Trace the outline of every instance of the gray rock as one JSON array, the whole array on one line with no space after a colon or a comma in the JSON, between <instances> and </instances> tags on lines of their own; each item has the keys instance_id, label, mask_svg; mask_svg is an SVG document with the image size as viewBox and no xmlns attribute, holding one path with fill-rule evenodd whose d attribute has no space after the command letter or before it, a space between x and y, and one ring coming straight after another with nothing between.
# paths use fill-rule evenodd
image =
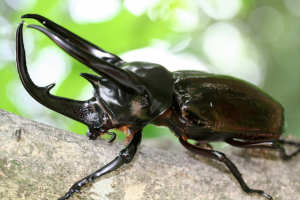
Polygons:
<instances>
[{"instance_id":1,"label":"gray rock","mask_svg":"<svg viewBox=\"0 0 300 200\"><path fill-rule=\"evenodd\" d=\"M98 139L90 142L87 137L62 130L15 115L6 111L0 110L0 200L17 199L56 199L64 195L76 180L80 179L96 170L110 161L117 155L124 145L118 143L108 144L106 140ZM110 200L169 199L187 200L200 199L209 200L266 199L258 195L248 195L244 193L236 180L224 164L198 156L186 151L168 151L152 149L142 144L134 160L129 164L125 165L119 170L96 180L96 184L90 184L82 189L83 195L74 194L75 199ZM264 190L268 194L272 195L274 199L283 200L300 200L300 155L287 162L279 160L277 151L247 150L230 147L222 150L236 165L243 175L245 181L251 188Z\"/></svg>"}]
</instances>

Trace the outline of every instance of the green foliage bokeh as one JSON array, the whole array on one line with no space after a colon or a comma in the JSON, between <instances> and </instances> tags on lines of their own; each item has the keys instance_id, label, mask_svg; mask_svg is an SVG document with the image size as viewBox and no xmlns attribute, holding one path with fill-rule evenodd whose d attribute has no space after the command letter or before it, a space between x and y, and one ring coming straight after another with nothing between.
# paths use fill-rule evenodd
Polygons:
<instances>
[{"instance_id":1,"label":"green foliage bokeh","mask_svg":"<svg viewBox=\"0 0 300 200\"><path fill-rule=\"evenodd\" d=\"M288 9L291 1L269 1L265 0L257 1L240 1L241 6L236 16L226 19L218 19L209 15L201 1L185 0L154 1L148 8L148 12L138 15L134 15L124 7L124 1L119 1L121 6L119 12L110 20L97 23L93 22L80 24L75 22L70 15L67 3L58 0L46 1L37 0L33 5L25 9L16 9L11 7L6 0L0 0L0 21L5 19L11 27L7 29L12 31L0 31L0 46L9 41L9 47L4 51L14 51L14 31L21 20L19 16L29 13L34 13L42 15L54 21L80 36L108 51L118 55L133 50L151 46L154 40L166 41L169 45L169 49L175 48L178 43L190 40L187 46L174 53L187 53L194 56L203 62L214 72L223 73L214 61L210 58L203 48L205 33L214 25L221 23L236 27L240 32L241 37L244 41L245 55L253 53L250 48L255 48L258 55L263 58L261 72L262 80L259 84L265 91L284 105L286 112L286 118L288 126L287 133L300 136L300 107L299 103L300 97L300 69L298 55L300 51L300 33L299 16ZM35 114L35 108L25 111L19 108L16 102L20 100L18 94L12 95L13 90L12 83L16 81L20 85L14 59L7 59L3 49L0 53L0 108L36 120L42 118L41 114ZM69 58L72 68L70 72L61 83L56 85L55 95L76 99L89 83L77 75L81 73L91 73L91 71L76 60ZM172 13L185 9L195 11L198 22L196 26L189 30L177 30L173 28L175 22L171 20ZM85 133L87 128L82 124L75 122L45 108L44 114L54 120L50 124L81 134ZM38 52L45 47L56 46L49 39L36 31L32 31L25 28L24 32L28 32L35 38L33 50L27 57L30 73L30 63L37 59ZM158 137L168 130L150 126L145 129L145 137ZM259 25L262 21L251 20L254 14L261 14L270 24L271 29ZM284 26L276 39L268 41L276 32L274 28ZM272 16L268 17L269 13L279 13L279 21L273 21ZM38 24L35 20L25 19L27 24ZM211 5L218 6L219 0L210 0ZM166 7L171 16L166 16ZM183 15L181 23L185 24ZM224 69L226 68L228 63L224 63ZM65 54L61 49L61 54ZM239 74L229 74L235 76Z\"/></svg>"}]
</instances>

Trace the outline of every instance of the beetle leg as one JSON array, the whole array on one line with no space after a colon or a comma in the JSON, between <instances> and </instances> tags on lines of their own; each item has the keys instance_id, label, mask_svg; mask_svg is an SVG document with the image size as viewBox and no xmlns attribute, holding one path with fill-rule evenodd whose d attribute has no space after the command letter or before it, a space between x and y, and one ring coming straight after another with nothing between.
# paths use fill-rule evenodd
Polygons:
<instances>
[{"instance_id":1,"label":"beetle leg","mask_svg":"<svg viewBox=\"0 0 300 200\"><path fill-rule=\"evenodd\" d=\"M120 152L119 156L118 156L112 161L106 165L90 175L87 176L81 180L75 183L63 197L58 200L61 200L69 199L70 196L73 196L74 192L80 193L80 188L90 182L94 182L95 179L120 168L123 164L131 162L136 153L142 138L142 130L135 132L133 137L129 144L122 150Z\"/></svg>"},{"instance_id":2,"label":"beetle leg","mask_svg":"<svg viewBox=\"0 0 300 200\"><path fill-rule=\"evenodd\" d=\"M278 142L282 144L286 144L290 145L299 146L300 148L300 142L290 141L285 141L284 139L280 138L279 137Z\"/></svg>"},{"instance_id":3,"label":"beetle leg","mask_svg":"<svg viewBox=\"0 0 300 200\"><path fill-rule=\"evenodd\" d=\"M280 158L284 160L288 160L300 152L300 149L299 149L290 155L287 155L284 148L283 148L282 144L289 144L293 145L300 146L300 143L289 141L285 141L282 139L277 140L279 141L260 142L244 142L238 141L231 139L227 140L225 140L225 142L233 146L239 147L242 148L265 148L274 149L278 149L280 156Z\"/></svg>"},{"instance_id":4,"label":"beetle leg","mask_svg":"<svg viewBox=\"0 0 300 200\"><path fill-rule=\"evenodd\" d=\"M113 136L109 139L108 143L110 143L114 142L116 138L116 134L112 132L107 132L106 134Z\"/></svg>"},{"instance_id":5,"label":"beetle leg","mask_svg":"<svg viewBox=\"0 0 300 200\"><path fill-rule=\"evenodd\" d=\"M209 158L211 158L224 163L228 168L237 180L241 186L244 191L249 194L250 193L256 193L264 196L270 200L274 199L272 197L261 190L254 190L248 187L246 183L244 181L242 177L242 175L238 170L236 166L226 157L226 155L221 152L220 152L213 150L208 150L197 147L187 142L183 137L179 137L179 140L182 145L187 149L199 155Z\"/></svg>"},{"instance_id":6,"label":"beetle leg","mask_svg":"<svg viewBox=\"0 0 300 200\"><path fill-rule=\"evenodd\" d=\"M119 67L121 66L125 63L122 59L115 55L108 52L89 42L75 34L66 29L50 20L40 15L34 14L26 14L21 17L22 19L25 18L31 18L36 20L43 24L44 26L53 31L57 33L76 45L85 51L107 62Z\"/></svg>"}]
</instances>

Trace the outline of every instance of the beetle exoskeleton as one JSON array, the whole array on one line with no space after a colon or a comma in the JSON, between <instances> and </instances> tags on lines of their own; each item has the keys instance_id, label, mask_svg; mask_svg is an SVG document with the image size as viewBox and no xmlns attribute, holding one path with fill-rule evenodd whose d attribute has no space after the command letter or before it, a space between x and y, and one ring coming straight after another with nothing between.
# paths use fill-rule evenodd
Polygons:
<instances>
[{"instance_id":1,"label":"beetle exoskeleton","mask_svg":"<svg viewBox=\"0 0 300 200\"><path fill-rule=\"evenodd\" d=\"M281 144L288 143L280 138L284 128L284 122L283 107L276 101L257 87L245 81L228 76L212 74L198 71L184 71L170 72L158 64L142 62L135 62L127 63L117 56L106 51L92 44L46 18L35 14L28 14L21 17L35 19L42 23L46 28L35 25L27 26L36 29L43 33L70 55L100 75L80 74L94 86L94 96L86 101L80 101L54 96L49 93L54 84L44 87L38 87L31 80L27 70L22 32L23 22L19 24L16 34L16 61L20 78L25 88L31 96L46 107L82 123L88 126L87 136L91 139L95 139L102 134L108 134L112 135L110 142L115 139L115 134L108 131L113 128L125 130L129 137L129 143L112 162L74 184L60 200L67 199L75 192L80 193L80 188L84 185L107 173L111 172L131 161L136 153L142 138L142 129L149 123L159 126L167 126L174 134L185 148L199 155L217 160L225 164L237 180L246 193L256 193L271 199L273 198L261 190L254 190L248 187L237 168L223 153L213 150L204 149L189 143L187 138L206 143L214 141L224 141L231 145L244 148L263 148L278 149L282 159L287 160L298 153L300 149L288 156ZM300 146L297 142L287 142L294 145Z\"/></svg>"}]
</instances>

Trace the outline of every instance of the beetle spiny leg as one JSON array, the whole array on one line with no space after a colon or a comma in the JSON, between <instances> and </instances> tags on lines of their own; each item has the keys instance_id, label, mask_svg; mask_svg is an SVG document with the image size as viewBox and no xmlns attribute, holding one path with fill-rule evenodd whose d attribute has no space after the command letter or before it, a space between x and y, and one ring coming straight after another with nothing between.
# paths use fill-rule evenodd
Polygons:
<instances>
[{"instance_id":1,"label":"beetle spiny leg","mask_svg":"<svg viewBox=\"0 0 300 200\"><path fill-rule=\"evenodd\" d=\"M77 189L74 191L80 194L83 194Z\"/></svg>"},{"instance_id":2,"label":"beetle spiny leg","mask_svg":"<svg viewBox=\"0 0 300 200\"><path fill-rule=\"evenodd\" d=\"M241 186L244 191L249 194L252 193L256 193L264 196L270 200L273 200L273 198L269 195L264 192L265 191L259 190L254 190L248 187L246 183L244 181L242 177L242 175L238 170L236 166L226 157L226 155L220 152L214 151L213 154L217 155L215 156L222 158L219 161L223 162L228 168L237 180Z\"/></svg>"},{"instance_id":3,"label":"beetle spiny leg","mask_svg":"<svg viewBox=\"0 0 300 200\"><path fill-rule=\"evenodd\" d=\"M40 15L36 14L26 14L21 17L22 19L25 18L29 18L34 19L38 21L44 25L44 26L53 31L59 34L85 51L107 62L119 67L123 65L125 63L122 59L115 55L106 51L99 47L91 43L75 34L59 25L52 21Z\"/></svg>"},{"instance_id":4,"label":"beetle spiny leg","mask_svg":"<svg viewBox=\"0 0 300 200\"><path fill-rule=\"evenodd\" d=\"M94 183L95 183L94 178L93 177L89 177L88 181Z\"/></svg>"},{"instance_id":5,"label":"beetle spiny leg","mask_svg":"<svg viewBox=\"0 0 300 200\"><path fill-rule=\"evenodd\" d=\"M280 156L281 159L286 161L288 160L299 153L300 152L300 148L291 154L289 155L286 154L285 150L281 144L280 145L278 148Z\"/></svg>"},{"instance_id":6,"label":"beetle spiny leg","mask_svg":"<svg viewBox=\"0 0 300 200\"><path fill-rule=\"evenodd\" d=\"M281 145L284 144L288 144L298 146L300 146L300 143L292 141L285 141L282 139L277 140L279 141L270 141L264 142L266 141L260 142L246 142L237 141L232 139L229 139L224 141L233 146L234 146L242 148L261 148L276 149L279 151L280 157L280 158L284 160L288 160L292 157L296 155L300 152L300 148L296 151L289 155L287 155L283 146Z\"/></svg>"},{"instance_id":7,"label":"beetle spiny leg","mask_svg":"<svg viewBox=\"0 0 300 200\"><path fill-rule=\"evenodd\" d=\"M279 138L278 141L279 143L284 144L292 145L296 146L300 146L300 142L291 141L287 141L281 138Z\"/></svg>"},{"instance_id":8,"label":"beetle spiny leg","mask_svg":"<svg viewBox=\"0 0 300 200\"><path fill-rule=\"evenodd\" d=\"M256 193L264 196L270 200L274 199L272 197L261 190L254 190L248 187L246 183L244 181L242 177L242 175L238 170L236 166L228 159L224 153L213 150L209 150L200 148L193 145L187 142L183 137L179 137L179 140L182 145L187 149L199 155L219 161L225 164L230 171L239 183L243 190L247 193Z\"/></svg>"},{"instance_id":9,"label":"beetle spiny leg","mask_svg":"<svg viewBox=\"0 0 300 200\"><path fill-rule=\"evenodd\" d=\"M73 193L80 190L80 188L90 182L96 183L95 182L94 180L121 167L123 165L127 163L130 163L135 155L140 144L142 137L142 130L135 132L129 144L122 150L120 152L119 156L118 156L112 161L95 172L90 175L87 176L81 180L75 183L63 197L58 200L62 200L69 199L69 197L73 195Z\"/></svg>"}]
</instances>

